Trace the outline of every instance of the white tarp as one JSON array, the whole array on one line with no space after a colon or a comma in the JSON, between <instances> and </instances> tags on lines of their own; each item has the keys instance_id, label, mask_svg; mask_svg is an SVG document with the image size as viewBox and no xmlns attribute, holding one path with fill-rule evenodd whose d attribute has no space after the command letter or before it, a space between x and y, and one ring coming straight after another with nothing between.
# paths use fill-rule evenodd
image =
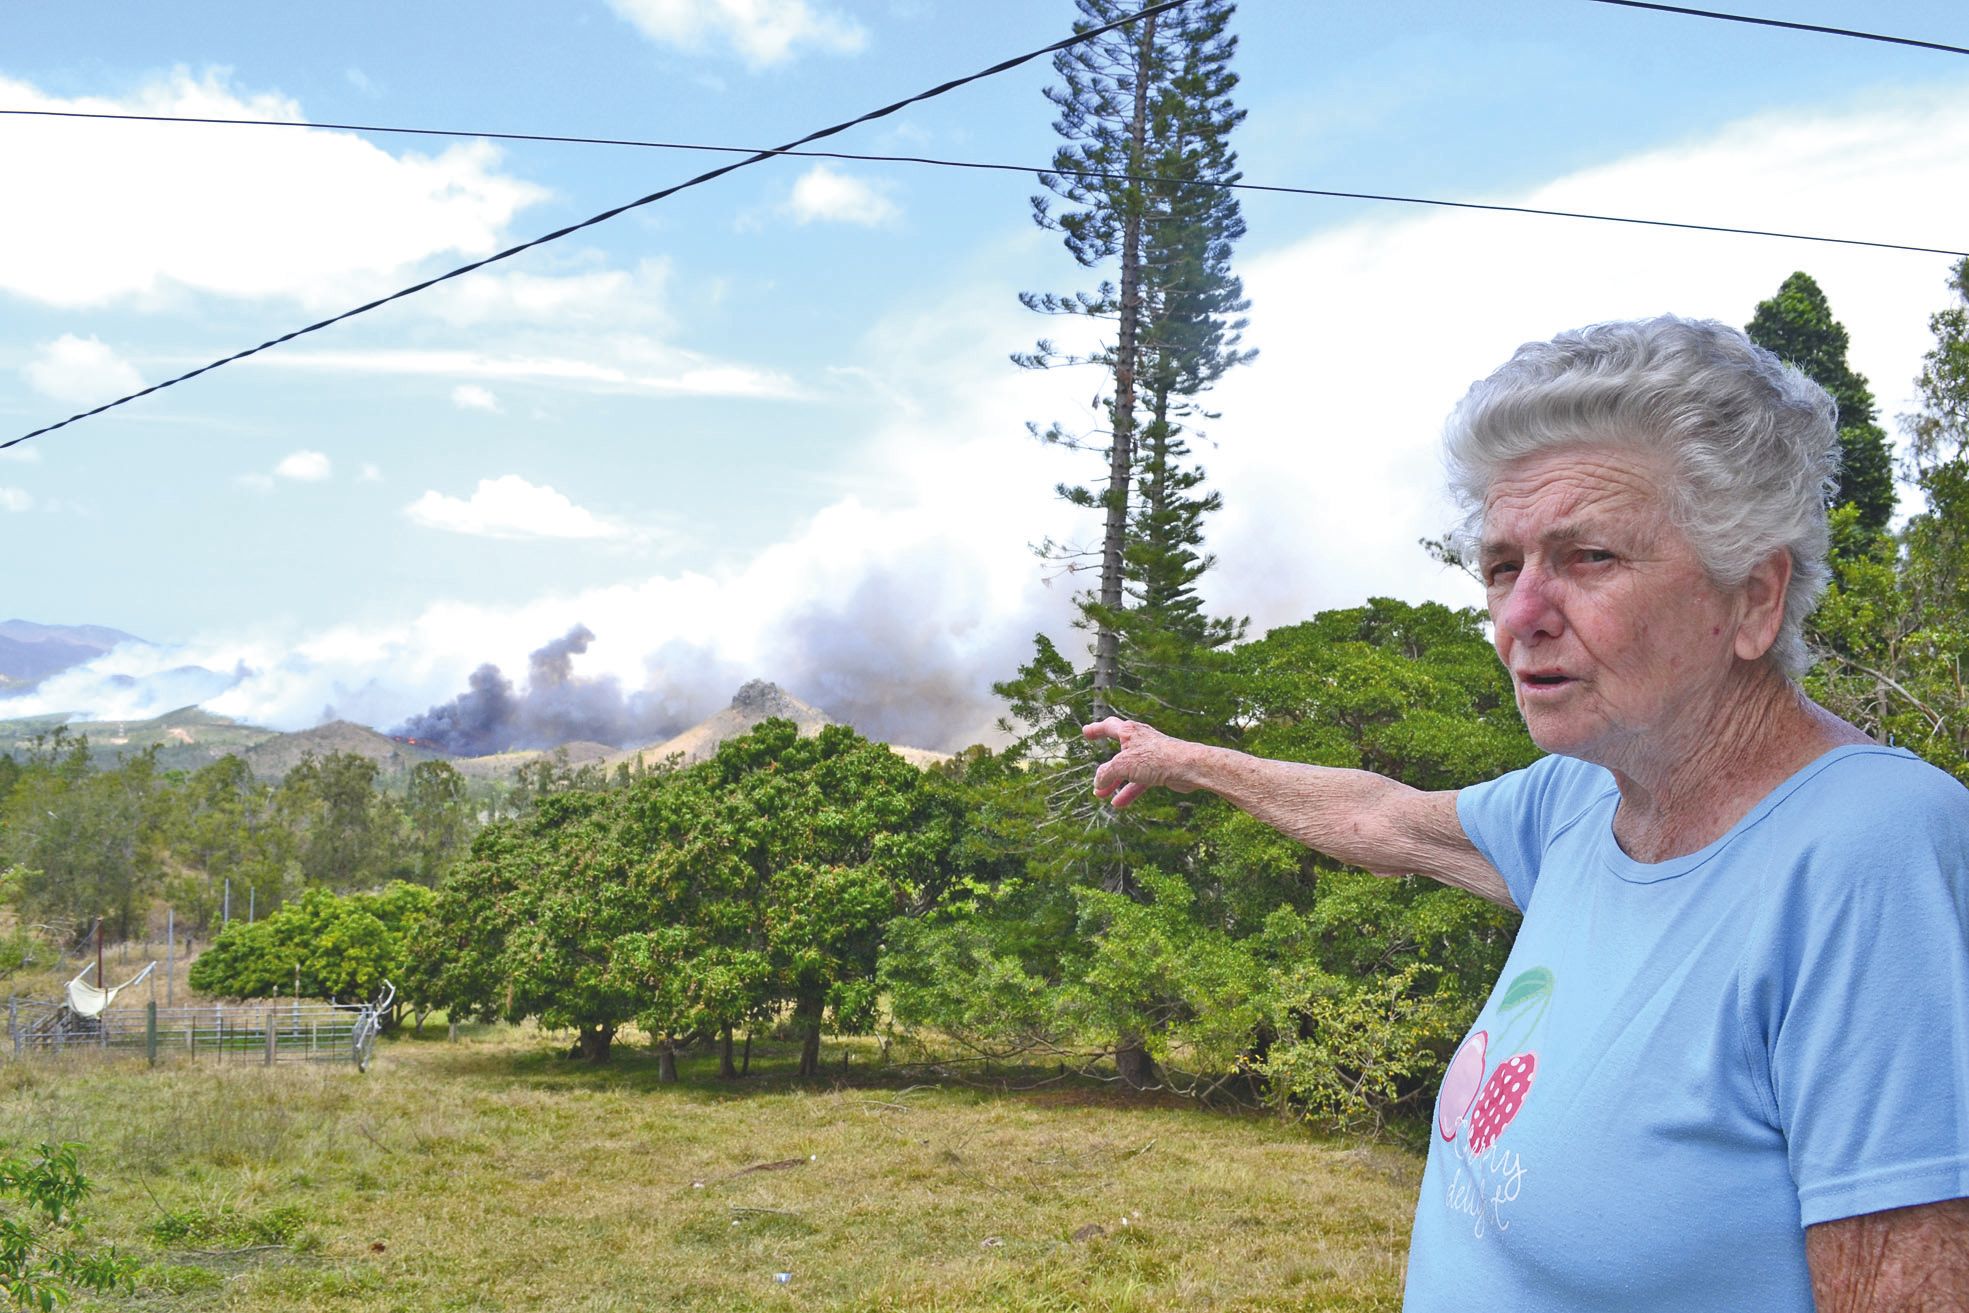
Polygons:
<instances>
[{"instance_id":1,"label":"white tarp","mask_svg":"<svg viewBox=\"0 0 1969 1313\"><path fill-rule=\"evenodd\" d=\"M120 991L142 981L156 965L154 961L137 975L124 983L106 990L86 982L85 978L94 971L94 964L90 965L68 983L67 994L70 1010L79 1016L90 1017L100 1016Z\"/></svg>"}]
</instances>

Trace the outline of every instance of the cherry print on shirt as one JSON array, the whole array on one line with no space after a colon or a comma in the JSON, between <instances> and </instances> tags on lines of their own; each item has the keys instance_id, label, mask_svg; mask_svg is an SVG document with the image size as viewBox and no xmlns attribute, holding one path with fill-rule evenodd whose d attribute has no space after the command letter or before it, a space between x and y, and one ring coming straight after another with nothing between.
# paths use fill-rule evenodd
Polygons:
<instances>
[{"instance_id":1,"label":"cherry print on shirt","mask_svg":"<svg viewBox=\"0 0 1969 1313\"><path fill-rule=\"evenodd\" d=\"M1537 1061L1536 1053L1525 1052L1502 1062L1485 1084L1471 1116L1468 1147L1472 1156L1481 1156L1492 1146L1521 1109L1533 1083Z\"/></svg>"},{"instance_id":2,"label":"cherry print on shirt","mask_svg":"<svg viewBox=\"0 0 1969 1313\"><path fill-rule=\"evenodd\" d=\"M1437 1127L1442 1140L1454 1141L1458 1127L1475 1101L1483 1083L1488 1033L1479 1029L1465 1039L1448 1067L1440 1089L1437 1116Z\"/></svg>"}]
</instances>

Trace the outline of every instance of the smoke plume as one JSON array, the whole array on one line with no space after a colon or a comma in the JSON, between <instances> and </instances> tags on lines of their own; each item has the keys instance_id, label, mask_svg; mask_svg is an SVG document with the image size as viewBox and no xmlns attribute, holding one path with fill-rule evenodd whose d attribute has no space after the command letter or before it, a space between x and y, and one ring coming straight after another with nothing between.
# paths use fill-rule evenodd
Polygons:
<instances>
[{"instance_id":1,"label":"smoke plume","mask_svg":"<svg viewBox=\"0 0 1969 1313\"><path fill-rule=\"evenodd\" d=\"M626 696L614 676L582 677L573 672L573 658L585 652L595 637L589 627L580 624L530 654L525 690L520 692L496 664L483 663L468 678L468 689L452 700L410 718L395 732L457 755L476 756L521 749L544 749L579 740L619 747L645 744L670 736L686 726L669 700L644 691Z\"/></svg>"}]
</instances>

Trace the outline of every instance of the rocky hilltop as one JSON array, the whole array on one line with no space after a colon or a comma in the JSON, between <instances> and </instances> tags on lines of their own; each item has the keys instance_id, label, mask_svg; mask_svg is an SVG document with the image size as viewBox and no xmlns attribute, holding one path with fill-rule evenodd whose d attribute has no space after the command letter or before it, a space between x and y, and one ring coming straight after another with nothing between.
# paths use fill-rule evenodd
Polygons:
<instances>
[{"instance_id":1,"label":"rocky hilltop","mask_svg":"<svg viewBox=\"0 0 1969 1313\"><path fill-rule=\"evenodd\" d=\"M612 768L618 762L640 762L643 767L653 767L673 758L685 767L710 758L724 741L744 735L769 718L793 720L802 736L811 737L835 721L824 712L792 696L772 682L754 678L740 687L729 706L691 728L665 741L615 754L605 763Z\"/></svg>"},{"instance_id":2,"label":"rocky hilltop","mask_svg":"<svg viewBox=\"0 0 1969 1313\"><path fill-rule=\"evenodd\" d=\"M740 687L728 707L668 740L608 757L606 764L611 768L619 762L638 762L647 769L674 758L679 765L688 766L712 757L721 743L748 733L769 718L792 720L804 738L818 734L821 729L838 722L821 710L793 696L772 682L754 678ZM892 750L920 768L946 760L945 754L892 745Z\"/></svg>"}]
</instances>

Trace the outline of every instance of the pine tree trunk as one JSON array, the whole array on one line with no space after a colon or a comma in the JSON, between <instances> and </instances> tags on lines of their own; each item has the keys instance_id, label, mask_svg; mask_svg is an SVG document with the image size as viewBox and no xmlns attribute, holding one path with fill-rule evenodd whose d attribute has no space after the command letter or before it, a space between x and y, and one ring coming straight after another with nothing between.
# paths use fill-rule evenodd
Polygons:
<instances>
[{"instance_id":1,"label":"pine tree trunk","mask_svg":"<svg viewBox=\"0 0 1969 1313\"><path fill-rule=\"evenodd\" d=\"M674 1040L665 1036L659 1051L659 1083L675 1083L678 1078Z\"/></svg>"},{"instance_id":2,"label":"pine tree trunk","mask_svg":"<svg viewBox=\"0 0 1969 1313\"><path fill-rule=\"evenodd\" d=\"M721 1079L734 1079L739 1074L733 1060L733 1027L725 1026L722 1031L720 1053L720 1062L719 1075Z\"/></svg>"},{"instance_id":3,"label":"pine tree trunk","mask_svg":"<svg viewBox=\"0 0 1969 1313\"><path fill-rule=\"evenodd\" d=\"M1103 542L1100 603L1109 613L1120 611L1123 599L1123 564L1132 471L1141 286L1142 207L1139 201L1132 203L1123 217L1118 335L1115 362L1115 394L1112 405L1112 437ZM1142 21L1136 61L1128 172L1140 177L1145 149L1148 83L1152 65L1156 17ZM1119 635L1105 619L1097 632L1092 680L1094 718L1106 718L1112 711L1107 695L1118 679Z\"/></svg>"}]
</instances>

